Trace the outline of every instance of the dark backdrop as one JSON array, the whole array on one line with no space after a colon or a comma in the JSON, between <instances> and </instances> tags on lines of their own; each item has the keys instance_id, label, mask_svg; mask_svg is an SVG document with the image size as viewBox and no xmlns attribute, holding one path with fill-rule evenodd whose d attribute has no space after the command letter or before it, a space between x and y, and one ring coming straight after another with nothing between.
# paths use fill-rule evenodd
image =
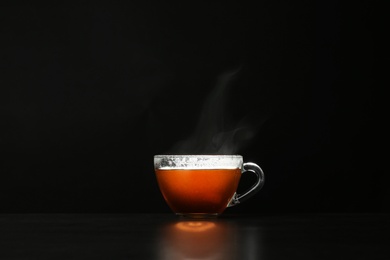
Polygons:
<instances>
[{"instance_id":1,"label":"dark backdrop","mask_svg":"<svg viewBox=\"0 0 390 260\"><path fill-rule=\"evenodd\" d=\"M257 195L229 212L389 212L389 192L384 178L388 171L384 166L381 145L384 141L386 115L382 90L387 86L385 59L385 11L372 4L355 2L351 5L334 0L321 2L307 1L257 1L255 5L242 1L197 1L176 3L139 1L80 1L45 4L2 4L0 11L1 48L0 73L0 206L0 212L170 212L158 189L153 170L153 155L163 153L237 153L261 165L266 175L266 185ZM249 177L243 180L240 190L251 181Z\"/></svg>"}]
</instances>

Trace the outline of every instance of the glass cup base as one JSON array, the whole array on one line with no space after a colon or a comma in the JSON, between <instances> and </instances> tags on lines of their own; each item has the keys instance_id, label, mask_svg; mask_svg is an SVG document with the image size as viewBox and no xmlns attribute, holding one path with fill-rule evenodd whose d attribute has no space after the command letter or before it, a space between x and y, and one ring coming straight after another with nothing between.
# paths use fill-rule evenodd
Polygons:
<instances>
[{"instance_id":1,"label":"glass cup base","mask_svg":"<svg viewBox=\"0 0 390 260\"><path fill-rule=\"evenodd\" d=\"M217 213L175 213L177 216L185 218L196 219L205 219L216 218L220 215Z\"/></svg>"}]
</instances>

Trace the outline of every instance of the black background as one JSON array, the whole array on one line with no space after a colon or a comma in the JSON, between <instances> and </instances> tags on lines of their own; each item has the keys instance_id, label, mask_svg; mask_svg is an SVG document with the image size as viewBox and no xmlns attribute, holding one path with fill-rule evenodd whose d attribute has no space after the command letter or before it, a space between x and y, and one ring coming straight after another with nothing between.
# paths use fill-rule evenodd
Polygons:
<instances>
[{"instance_id":1,"label":"black background","mask_svg":"<svg viewBox=\"0 0 390 260\"><path fill-rule=\"evenodd\" d=\"M386 119L384 89L388 84L385 34L386 18L384 10L368 1L350 4L334 0L321 2L305 1L258 1L254 4L237 1L188 2L142 1L83 1L45 4L2 4L0 11L1 49L0 76L0 212L170 212L158 189L153 170L153 154L182 151L175 150L179 141L188 139L199 126L206 136L217 134L225 138L234 133L234 143L230 152L242 154L245 160L259 163L266 175L266 185L256 196L237 207L227 210L234 212L389 212L389 193L385 179L388 171L384 166L386 148L384 144ZM214 90L223 85L224 79L228 87L214 95ZM203 152L186 147L188 153ZM249 178L245 178L240 189L244 189ZM203 122L201 115L212 116Z\"/></svg>"}]
</instances>

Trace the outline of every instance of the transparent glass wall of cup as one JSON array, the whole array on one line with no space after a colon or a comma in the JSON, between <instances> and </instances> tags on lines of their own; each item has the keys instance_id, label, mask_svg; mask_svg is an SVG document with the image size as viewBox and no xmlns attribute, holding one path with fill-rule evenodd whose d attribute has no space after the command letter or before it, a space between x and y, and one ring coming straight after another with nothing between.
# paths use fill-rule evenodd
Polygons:
<instances>
[{"instance_id":1,"label":"transparent glass wall of cup","mask_svg":"<svg viewBox=\"0 0 390 260\"><path fill-rule=\"evenodd\" d=\"M166 202L173 212L179 215L190 217L215 217L221 214L228 207L232 207L249 198L261 189L264 183L264 174L261 168L257 164L250 162L243 162L243 157L240 155L154 155L154 167L157 180L160 190ZM253 173L257 176L256 181L252 187L242 194L236 194L241 175L247 173Z\"/></svg>"}]
</instances>

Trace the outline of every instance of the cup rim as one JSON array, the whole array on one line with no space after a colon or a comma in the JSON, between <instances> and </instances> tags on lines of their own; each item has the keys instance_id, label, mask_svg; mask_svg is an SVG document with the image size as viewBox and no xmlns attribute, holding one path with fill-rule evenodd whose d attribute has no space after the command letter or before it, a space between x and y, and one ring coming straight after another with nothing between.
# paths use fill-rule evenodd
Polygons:
<instances>
[{"instance_id":1,"label":"cup rim","mask_svg":"<svg viewBox=\"0 0 390 260\"><path fill-rule=\"evenodd\" d=\"M240 155L227 155L205 154L191 154L185 155L181 154L177 155L168 154L166 155L154 155L154 165L155 169L237 169L241 169L243 162L243 157Z\"/></svg>"},{"instance_id":2,"label":"cup rim","mask_svg":"<svg viewBox=\"0 0 390 260\"><path fill-rule=\"evenodd\" d=\"M181 158L188 157L195 158L199 157L208 158L214 158L218 157L229 158L242 158L242 155L234 154L230 155L222 154L157 154L159 155L154 155L154 158L170 158L168 157Z\"/></svg>"}]
</instances>

